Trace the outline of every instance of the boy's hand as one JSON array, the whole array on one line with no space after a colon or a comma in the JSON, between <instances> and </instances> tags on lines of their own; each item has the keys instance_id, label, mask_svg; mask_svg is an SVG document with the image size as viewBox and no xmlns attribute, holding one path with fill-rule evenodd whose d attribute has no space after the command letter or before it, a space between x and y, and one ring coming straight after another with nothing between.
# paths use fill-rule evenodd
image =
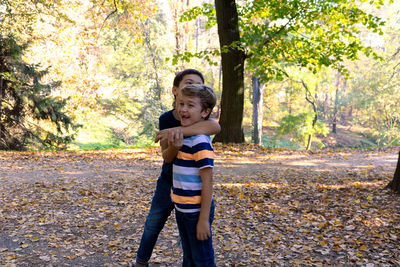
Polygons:
<instances>
[{"instance_id":1,"label":"boy's hand","mask_svg":"<svg viewBox=\"0 0 400 267\"><path fill-rule=\"evenodd\" d=\"M178 129L169 129L168 132L168 146L170 146L178 150L183 146L183 133L181 129L177 128Z\"/></svg>"},{"instance_id":2,"label":"boy's hand","mask_svg":"<svg viewBox=\"0 0 400 267\"><path fill-rule=\"evenodd\" d=\"M160 130L157 134L155 139L155 143L159 142L158 141L162 142L166 140L168 140L168 131L171 129L163 129L165 130Z\"/></svg>"},{"instance_id":3,"label":"boy's hand","mask_svg":"<svg viewBox=\"0 0 400 267\"><path fill-rule=\"evenodd\" d=\"M208 239L211 237L210 228L208 220L199 220L197 224L196 231L196 236L198 240L203 241Z\"/></svg>"}]
</instances>

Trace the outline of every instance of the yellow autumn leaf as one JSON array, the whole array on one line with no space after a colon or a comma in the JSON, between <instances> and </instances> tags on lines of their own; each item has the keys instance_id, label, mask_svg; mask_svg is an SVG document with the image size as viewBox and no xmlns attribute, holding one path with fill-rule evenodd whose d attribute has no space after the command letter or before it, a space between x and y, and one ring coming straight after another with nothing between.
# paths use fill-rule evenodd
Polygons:
<instances>
[{"instance_id":1,"label":"yellow autumn leaf","mask_svg":"<svg viewBox=\"0 0 400 267\"><path fill-rule=\"evenodd\" d=\"M325 240L322 240L320 243L320 245L324 246L328 244L327 243Z\"/></svg>"},{"instance_id":2,"label":"yellow autumn leaf","mask_svg":"<svg viewBox=\"0 0 400 267\"><path fill-rule=\"evenodd\" d=\"M17 256L15 255L9 255L11 256L7 256L6 259L6 260L10 261L16 259Z\"/></svg>"}]
</instances>

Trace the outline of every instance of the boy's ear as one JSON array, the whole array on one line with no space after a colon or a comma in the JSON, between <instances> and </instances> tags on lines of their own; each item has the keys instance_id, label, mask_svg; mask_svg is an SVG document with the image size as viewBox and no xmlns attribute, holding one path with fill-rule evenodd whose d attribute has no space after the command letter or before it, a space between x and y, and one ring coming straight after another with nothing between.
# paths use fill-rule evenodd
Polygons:
<instances>
[{"instance_id":1,"label":"boy's ear","mask_svg":"<svg viewBox=\"0 0 400 267\"><path fill-rule=\"evenodd\" d=\"M179 88L175 86L172 87L172 92L174 96L177 96L178 92L178 90Z\"/></svg>"},{"instance_id":2,"label":"boy's ear","mask_svg":"<svg viewBox=\"0 0 400 267\"><path fill-rule=\"evenodd\" d=\"M207 109L203 109L201 113L201 117L204 119L210 114L211 110L210 108L205 108Z\"/></svg>"}]
</instances>

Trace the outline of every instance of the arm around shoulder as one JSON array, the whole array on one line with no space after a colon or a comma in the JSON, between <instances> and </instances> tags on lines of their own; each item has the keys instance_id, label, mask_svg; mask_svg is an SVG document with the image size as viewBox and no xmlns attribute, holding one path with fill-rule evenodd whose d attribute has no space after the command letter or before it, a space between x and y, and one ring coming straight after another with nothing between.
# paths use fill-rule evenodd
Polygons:
<instances>
[{"instance_id":1,"label":"arm around shoulder","mask_svg":"<svg viewBox=\"0 0 400 267\"><path fill-rule=\"evenodd\" d=\"M201 121L194 124L190 126L184 127L179 127L182 129L183 135L184 136L191 136L203 134L208 135L213 135L217 134L221 131L221 127L217 121L212 119L208 119L208 120Z\"/></svg>"}]
</instances>

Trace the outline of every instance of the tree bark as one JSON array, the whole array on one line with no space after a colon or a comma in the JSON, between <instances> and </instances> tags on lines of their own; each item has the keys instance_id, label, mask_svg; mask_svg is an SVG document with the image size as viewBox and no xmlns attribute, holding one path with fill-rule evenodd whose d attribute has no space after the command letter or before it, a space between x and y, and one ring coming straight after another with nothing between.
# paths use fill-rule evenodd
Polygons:
<instances>
[{"instance_id":1,"label":"tree bark","mask_svg":"<svg viewBox=\"0 0 400 267\"><path fill-rule=\"evenodd\" d=\"M336 89L335 96L334 111L332 123L332 133L337 133L337 124L338 108L338 100L339 88L337 87Z\"/></svg>"},{"instance_id":2,"label":"tree bark","mask_svg":"<svg viewBox=\"0 0 400 267\"><path fill-rule=\"evenodd\" d=\"M399 194L400 194L400 153L399 151L399 156L395 171L394 176L392 180L386 187L394 191Z\"/></svg>"},{"instance_id":3,"label":"tree bark","mask_svg":"<svg viewBox=\"0 0 400 267\"><path fill-rule=\"evenodd\" d=\"M253 116L252 120L253 128L253 143L256 144L261 144L262 140L262 133L263 111L263 92L262 87L257 77L253 76L252 78L253 100L252 98L253 110Z\"/></svg>"},{"instance_id":4,"label":"tree bark","mask_svg":"<svg viewBox=\"0 0 400 267\"><path fill-rule=\"evenodd\" d=\"M314 128L318 119L318 115L316 111L316 107L314 103L313 105L313 108L315 113L314 118L312 123L312 127ZM310 134L308 138L308 140L306 148L307 151L311 149L313 134Z\"/></svg>"},{"instance_id":5,"label":"tree bark","mask_svg":"<svg viewBox=\"0 0 400 267\"><path fill-rule=\"evenodd\" d=\"M318 111L316 102L317 96L317 90L315 90L315 95L312 99L312 96L310 90L309 91L308 87L304 81L301 81L302 84L306 91L306 95L305 97L307 101L308 102L312 105L314 116L312 124L312 128L314 128L318 119ZM306 149L307 151L311 149L313 134L309 134Z\"/></svg>"},{"instance_id":6,"label":"tree bark","mask_svg":"<svg viewBox=\"0 0 400 267\"><path fill-rule=\"evenodd\" d=\"M332 123L332 133L337 133L337 122L339 106L339 95L340 77L340 73L337 73L336 82L335 100L334 103L334 109Z\"/></svg>"},{"instance_id":7,"label":"tree bark","mask_svg":"<svg viewBox=\"0 0 400 267\"><path fill-rule=\"evenodd\" d=\"M238 23L238 15L235 0L215 0L216 12L220 45L222 51L221 56L223 79L223 87L221 99L221 113L219 122L221 126L221 132L214 137L214 142L231 143L240 143L244 142L244 135L242 125L244 101L244 66L245 54L243 50L240 46L240 37ZM227 49L225 48L233 44L237 44Z\"/></svg>"}]
</instances>

